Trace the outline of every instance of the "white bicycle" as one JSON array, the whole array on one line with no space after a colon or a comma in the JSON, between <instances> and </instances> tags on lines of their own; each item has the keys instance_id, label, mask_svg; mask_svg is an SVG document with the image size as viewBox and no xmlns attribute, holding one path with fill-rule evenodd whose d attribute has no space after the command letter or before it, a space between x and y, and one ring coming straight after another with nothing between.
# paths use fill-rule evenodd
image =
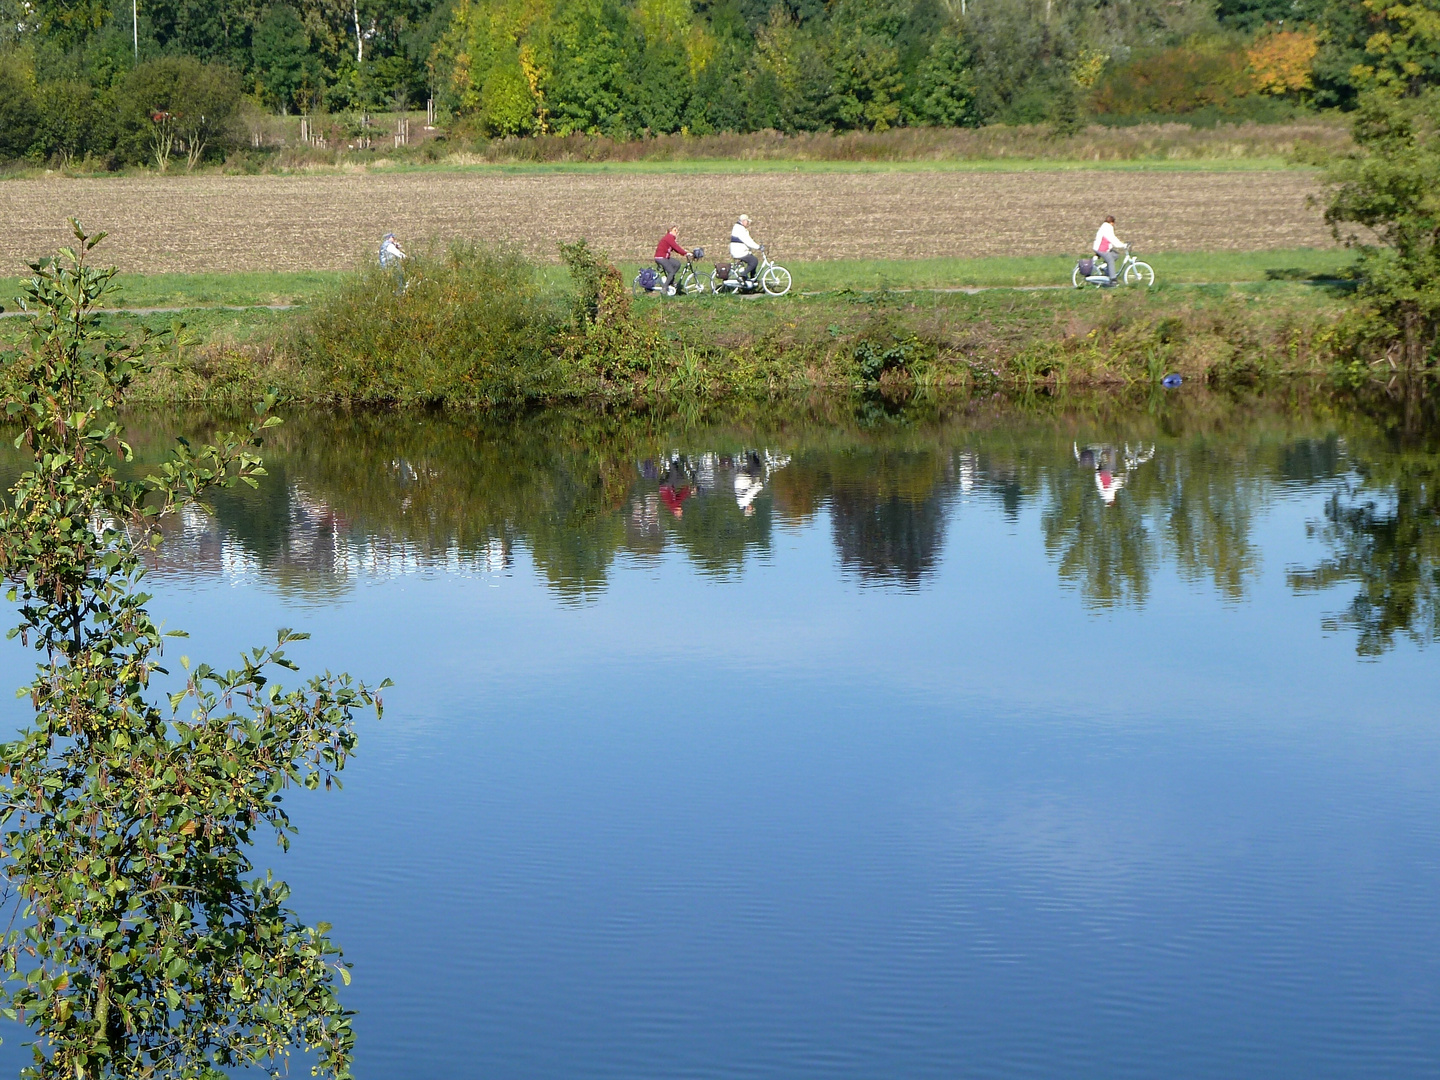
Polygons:
<instances>
[{"instance_id":1,"label":"white bicycle","mask_svg":"<svg viewBox=\"0 0 1440 1080\"><path fill-rule=\"evenodd\" d=\"M783 296L791 289L792 277L787 269L770 261L766 249L763 245L760 249L761 257L755 276L739 276L737 269L741 264L718 264L711 276L711 290L713 294L730 293L754 293L762 291L769 296Z\"/></svg>"},{"instance_id":2,"label":"white bicycle","mask_svg":"<svg viewBox=\"0 0 1440 1080\"><path fill-rule=\"evenodd\" d=\"M1129 285L1142 285L1148 289L1154 285L1155 273L1150 264L1137 259L1132 245L1126 252L1119 268L1117 282L1113 284L1106 273L1103 260L1096 255L1079 259L1072 273L1072 284L1076 289L1084 288L1086 284L1105 287L1118 283Z\"/></svg>"}]
</instances>

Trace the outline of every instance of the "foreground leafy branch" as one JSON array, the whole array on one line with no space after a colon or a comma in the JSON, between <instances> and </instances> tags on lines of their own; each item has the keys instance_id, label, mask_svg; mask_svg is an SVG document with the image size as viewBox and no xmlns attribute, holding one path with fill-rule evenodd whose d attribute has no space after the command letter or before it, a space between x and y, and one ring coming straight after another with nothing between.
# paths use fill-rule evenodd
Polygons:
<instances>
[{"instance_id":1,"label":"foreground leafy branch","mask_svg":"<svg viewBox=\"0 0 1440 1080\"><path fill-rule=\"evenodd\" d=\"M34 681L20 692L33 702L34 723L0 748L0 901L8 910L0 950L5 1011L37 1032L27 1078L220 1077L231 1066L264 1065L278 1076L293 1048L313 1053L315 1074L347 1078L355 1035L335 988L350 977L325 923L308 928L288 909L285 883L255 874L248 852L268 832L285 848L294 830L281 804L287 786L329 787L355 747L354 713L381 705L375 690L329 672L289 691L271 680L277 669L294 670L285 647L306 636L282 629L274 647L253 649L230 671L185 664L185 680L163 706L152 702L151 678L161 674L162 635L146 610L143 556L159 542L161 519L218 486L257 483L260 433L278 422L264 401L245 430L196 448L182 442L169 460L143 479L124 479L117 467L133 458L115 414L156 341L115 336L97 321L96 306L115 286L113 270L94 270L86 260L105 234L89 236L72 220L77 246L33 265L21 300L32 313L29 347L3 360L8 417L33 460L0 513L0 564L21 620L11 634L41 653Z\"/></svg>"}]
</instances>

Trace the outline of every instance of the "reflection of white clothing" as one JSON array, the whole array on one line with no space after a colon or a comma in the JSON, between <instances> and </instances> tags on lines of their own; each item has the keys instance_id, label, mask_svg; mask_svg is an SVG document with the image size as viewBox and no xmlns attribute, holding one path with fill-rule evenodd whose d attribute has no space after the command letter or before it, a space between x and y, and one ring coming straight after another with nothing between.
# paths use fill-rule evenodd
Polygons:
<instances>
[{"instance_id":1,"label":"reflection of white clothing","mask_svg":"<svg viewBox=\"0 0 1440 1080\"><path fill-rule=\"evenodd\" d=\"M740 472L734 478L734 488L738 507L743 510L748 510L751 504L763 489L764 485L762 480Z\"/></svg>"},{"instance_id":2,"label":"reflection of white clothing","mask_svg":"<svg viewBox=\"0 0 1440 1080\"><path fill-rule=\"evenodd\" d=\"M1109 222L1104 222L1097 232L1093 246L1093 250L1099 254L1115 248L1125 248L1127 245L1117 239L1113 225Z\"/></svg>"},{"instance_id":3,"label":"reflection of white clothing","mask_svg":"<svg viewBox=\"0 0 1440 1080\"><path fill-rule=\"evenodd\" d=\"M1122 474L1112 474L1107 470L1102 469L1095 472L1095 482L1103 501L1108 505L1113 504L1120 489L1126 483L1126 476Z\"/></svg>"},{"instance_id":4,"label":"reflection of white clothing","mask_svg":"<svg viewBox=\"0 0 1440 1080\"><path fill-rule=\"evenodd\" d=\"M760 245L754 241L746 227L738 222L731 227L731 241L729 247L731 258L736 259L742 258L753 250L758 250Z\"/></svg>"}]
</instances>

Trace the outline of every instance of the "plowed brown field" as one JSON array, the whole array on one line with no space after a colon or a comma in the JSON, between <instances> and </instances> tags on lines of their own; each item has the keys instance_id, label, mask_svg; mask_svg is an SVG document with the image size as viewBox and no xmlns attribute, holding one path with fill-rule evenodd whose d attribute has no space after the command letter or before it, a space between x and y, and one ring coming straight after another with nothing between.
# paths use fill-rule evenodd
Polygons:
<instances>
[{"instance_id":1,"label":"plowed brown field","mask_svg":"<svg viewBox=\"0 0 1440 1080\"><path fill-rule=\"evenodd\" d=\"M88 228L109 230L104 256L130 272L208 272L347 268L372 255L385 231L409 240L462 237L512 241L542 259L555 258L555 242L586 236L618 259L644 258L668 224L681 225L681 241L720 250L734 216L744 210L754 218L753 230L777 255L793 260L955 255L1046 254L1082 251L1105 213L1116 214L1120 236L1138 241L1142 250L1257 250L1331 244L1318 211L1305 205L1316 184L1308 172L920 172L704 174L526 173L457 172L396 174L11 180L0 182L0 275L17 272L19 259L48 253L67 240L64 218L77 215Z\"/></svg>"}]
</instances>

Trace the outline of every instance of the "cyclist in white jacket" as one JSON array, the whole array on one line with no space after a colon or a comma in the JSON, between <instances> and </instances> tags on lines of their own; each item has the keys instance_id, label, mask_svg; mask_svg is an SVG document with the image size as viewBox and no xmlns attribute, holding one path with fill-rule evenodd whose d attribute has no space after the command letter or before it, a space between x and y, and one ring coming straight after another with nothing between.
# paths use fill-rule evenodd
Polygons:
<instances>
[{"instance_id":1,"label":"cyclist in white jacket","mask_svg":"<svg viewBox=\"0 0 1440 1080\"><path fill-rule=\"evenodd\" d=\"M1105 262L1107 275L1112 284L1117 280L1115 249L1129 247L1125 243L1119 240L1114 231L1115 217L1111 215L1106 217L1096 234L1093 249Z\"/></svg>"},{"instance_id":2,"label":"cyclist in white jacket","mask_svg":"<svg viewBox=\"0 0 1440 1080\"><path fill-rule=\"evenodd\" d=\"M741 214L731 230L729 248L731 258L739 265L746 266L752 279L758 271L758 260L754 253L761 247L753 238L748 230L751 220L746 214Z\"/></svg>"}]
</instances>

